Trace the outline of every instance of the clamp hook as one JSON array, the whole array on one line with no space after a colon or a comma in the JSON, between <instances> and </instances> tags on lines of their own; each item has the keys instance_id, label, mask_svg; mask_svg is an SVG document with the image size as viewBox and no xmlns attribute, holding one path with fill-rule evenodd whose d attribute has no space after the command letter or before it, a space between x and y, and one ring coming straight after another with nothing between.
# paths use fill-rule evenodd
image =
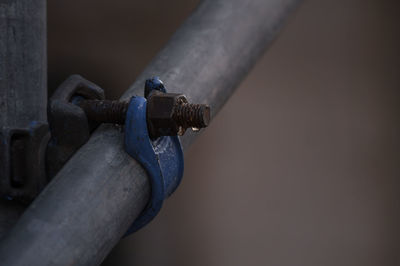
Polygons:
<instances>
[{"instance_id":1,"label":"clamp hook","mask_svg":"<svg viewBox=\"0 0 400 266\"><path fill-rule=\"evenodd\" d=\"M183 152L178 136L162 136L153 141L149 135L146 119L147 101L144 97L133 97L130 102L127 112L125 124L125 149L127 153L140 163L146 170L149 176L151 185L151 196L148 204L145 209L141 214L134 222L126 234L133 233L141 228L153 219L158 213L162 206L164 199L171 195L177 187L182 179L184 166Z\"/></svg>"}]
</instances>

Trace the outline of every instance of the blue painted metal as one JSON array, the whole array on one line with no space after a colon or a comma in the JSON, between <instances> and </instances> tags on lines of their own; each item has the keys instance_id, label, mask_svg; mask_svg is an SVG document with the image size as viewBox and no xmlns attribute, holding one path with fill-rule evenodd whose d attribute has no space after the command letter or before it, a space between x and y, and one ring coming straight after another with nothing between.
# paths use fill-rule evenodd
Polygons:
<instances>
[{"instance_id":1,"label":"blue painted metal","mask_svg":"<svg viewBox=\"0 0 400 266\"><path fill-rule=\"evenodd\" d=\"M163 83L160 79L159 77L153 77L151 78L146 80L145 83L145 89L144 93L146 99L149 95L153 90L157 90L165 93L167 92L165 87Z\"/></svg>"},{"instance_id":2,"label":"blue painted metal","mask_svg":"<svg viewBox=\"0 0 400 266\"><path fill-rule=\"evenodd\" d=\"M143 97L132 97L127 112L125 126L125 148L126 152L140 163L146 170L150 179L151 187L151 196L146 208L142 212L129 229L126 234L132 233L140 229L152 220L157 214L161 208L164 200L172 194L178 186L182 178L184 165L183 152L178 136L164 136L160 137L155 140L150 139L147 127L146 116L146 108L147 100ZM164 86L158 78L153 78L146 81L146 90L145 95L149 95L152 90L166 91Z\"/></svg>"}]
</instances>

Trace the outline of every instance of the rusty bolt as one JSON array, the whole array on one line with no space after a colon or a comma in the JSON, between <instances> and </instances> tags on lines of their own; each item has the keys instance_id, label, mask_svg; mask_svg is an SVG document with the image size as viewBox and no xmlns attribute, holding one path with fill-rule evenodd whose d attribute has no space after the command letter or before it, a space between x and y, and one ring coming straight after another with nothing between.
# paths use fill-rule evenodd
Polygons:
<instances>
[{"instance_id":1,"label":"rusty bolt","mask_svg":"<svg viewBox=\"0 0 400 266\"><path fill-rule=\"evenodd\" d=\"M164 136L183 135L188 127L195 131L208 126L210 119L210 109L208 105L202 104L192 104L188 103L186 97L181 94L167 93L156 91L148 95L147 104L147 123L150 136L154 139L160 136ZM105 100L93 100L79 99L74 101L77 105L83 109L88 119L89 120L104 123L124 124L129 103L125 102Z\"/></svg>"},{"instance_id":2,"label":"rusty bolt","mask_svg":"<svg viewBox=\"0 0 400 266\"><path fill-rule=\"evenodd\" d=\"M125 124L126 113L128 108L128 103L124 102L117 101L103 100L87 100L83 99L76 102L78 106L82 108L87 116L88 120L102 123L106 123Z\"/></svg>"}]
</instances>

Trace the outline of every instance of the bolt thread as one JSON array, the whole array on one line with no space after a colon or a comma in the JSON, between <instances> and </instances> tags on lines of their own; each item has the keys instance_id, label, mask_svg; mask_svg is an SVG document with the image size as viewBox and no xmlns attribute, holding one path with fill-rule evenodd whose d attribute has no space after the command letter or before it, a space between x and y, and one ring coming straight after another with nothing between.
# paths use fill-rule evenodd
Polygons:
<instances>
[{"instance_id":1,"label":"bolt thread","mask_svg":"<svg viewBox=\"0 0 400 266\"><path fill-rule=\"evenodd\" d=\"M191 127L194 128L203 128L208 126L210 119L210 109L208 105L202 104L194 104L185 103L175 106L173 118L178 125L186 129Z\"/></svg>"},{"instance_id":2,"label":"bolt thread","mask_svg":"<svg viewBox=\"0 0 400 266\"><path fill-rule=\"evenodd\" d=\"M86 115L89 120L95 121L103 123L107 123L124 124L125 122L126 114L128 107L128 103L124 102L105 100L81 100L78 104L84 111Z\"/></svg>"}]
</instances>

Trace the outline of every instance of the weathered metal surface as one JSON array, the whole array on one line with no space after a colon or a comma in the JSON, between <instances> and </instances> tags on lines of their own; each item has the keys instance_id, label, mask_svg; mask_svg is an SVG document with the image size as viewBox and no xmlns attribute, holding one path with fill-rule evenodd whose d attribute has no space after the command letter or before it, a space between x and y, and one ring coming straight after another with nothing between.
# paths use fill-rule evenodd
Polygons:
<instances>
[{"instance_id":1,"label":"weathered metal surface","mask_svg":"<svg viewBox=\"0 0 400 266\"><path fill-rule=\"evenodd\" d=\"M156 139L152 140L149 134L148 127L148 110L147 106L148 102L145 97L133 97L130 102L127 114L125 126L125 151L141 164L146 170L151 186L151 193L146 207L135 220L130 228L128 229L127 234L135 232L147 224L157 215L163 204L164 200L172 194L178 186L182 178L183 174L184 163L182 147L177 136L163 136Z\"/></svg>"},{"instance_id":2,"label":"weathered metal surface","mask_svg":"<svg viewBox=\"0 0 400 266\"><path fill-rule=\"evenodd\" d=\"M47 94L46 19L46 0L7 0L0 2L0 141L1 145L0 154L0 194L25 201L29 201L38 193L45 182L44 149L48 137L46 128L47 118L46 112ZM0 228L2 232L15 221L22 207L18 208L8 208L7 205L14 206L19 204L4 200L0 206L0 220L7 220L7 223L0 223L6 228Z\"/></svg>"},{"instance_id":3,"label":"weathered metal surface","mask_svg":"<svg viewBox=\"0 0 400 266\"><path fill-rule=\"evenodd\" d=\"M145 85L144 95L148 100L147 108L148 120L148 126L151 138L155 138L163 135L172 136L178 135L182 136L189 127L193 128L196 132L200 129L208 126L210 119L210 107L205 104L195 104L189 103L185 95L177 93L166 93L166 89L163 82L157 76L146 80Z\"/></svg>"},{"instance_id":4,"label":"weathered metal surface","mask_svg":"<svg viewBox=\"0 0 400 266\"><path fill-rule=\"evenodd\" d=\"M1 35L0 42L0 125L11 127L28 127L32 121L47 122L46 108L47 100L47 78L46 37L46 0L8 0L6 1L0 1L0 31Z\"/></svg>"},{"instance_id":5,"label":"weathered metal surface","mask_svg":"<svg viewBox=\"0 0 400 266\"><path fill-rule=\"evenodd\" d=\"M126 113L128 106L127 102L114 101L108 100L81 100L76 103L79 107L83 109L86 115L89 120L94 121L101 123L106 123L123 124L125 123Z\"/></svg>"},{"instance_id":6,"label":"weathered metal surface","mask_svg":"<svg viewBox=\"0 0 400 266\"><path fill-rule=\"evenodd\" d=\"M0 171L1 175L0 182L0 190L2 196L10 200L18 201L22 203L27 204L31 202L47 184L47 180L45 168L45 156L46 148L49 138L47 123L32 122L30 126L26 128L13 128L3 127L0 133L0 151Z\"/></svg>"},{"instance_id":7,"label":"weathered metal surface","mask_svg":"<svg viewBox=\"0 0 400 266\"><path fill-rule=\"evenodd\" d=\"M47 174L50 180L62 167L75 152L79 148L89 139L91 133L98 125L98 123L94 123L87 119L85 112L73 102L75 98L90 99L104 99L104 91L95 84L85 79L78 75L73 75L60 85L49 100L48 113L51 135L50 141L48 142L47 149L46 158Z\"/></svg>"},{"instance_id":8,"label":"weathered metal surface","mask_svg":"<svg viewBox=\"0 0 400 266\"><path fill-rule=\"evenodd\" d=\"M210 119L210 109L208 105L202 104L193 104L189 103L183 94L173 93L167 93L163 83L157 76L146 80L144 88L145 96L147 100L147 122L149 133L152 139L162 136L170 136L183 135L187 128L195 128L195 131L199 131L199 129L208 126ZM98 100L89 100L79 97L73 102L83 109L89 121L94 121L104 123L124 124L126 119L126 115L129 103L124 101Z\"/></svg>"},{"instance_id":9,"label":"weathered metal surface","mask_svg":"<svg viewBox=\"0 0 400 266\"><path fill-rule=\"evenodd\" d=\"M150 184L145 172L139 164L123 151L123 135L118 127L111 125L103 125L93 134L89 140L67 163L23 215L17 224L0 245L0 261L6 265L98 265L124 234L131 224L144 208L150 196ZM236 0L205 0L178 30L166 46L156 57L127 92L123 95L122 100L127 101L134 95L141 95L146 77L157 75L171 87L171 92L182 92L187 96L189 101L209 104L213 111L214 117L266 48L276 36L288 14L299 1L295 0L254 0L250 1ZM186 148L194 139L194 134L189 133L181 138Z\"/></svg>"}]
</instances>

